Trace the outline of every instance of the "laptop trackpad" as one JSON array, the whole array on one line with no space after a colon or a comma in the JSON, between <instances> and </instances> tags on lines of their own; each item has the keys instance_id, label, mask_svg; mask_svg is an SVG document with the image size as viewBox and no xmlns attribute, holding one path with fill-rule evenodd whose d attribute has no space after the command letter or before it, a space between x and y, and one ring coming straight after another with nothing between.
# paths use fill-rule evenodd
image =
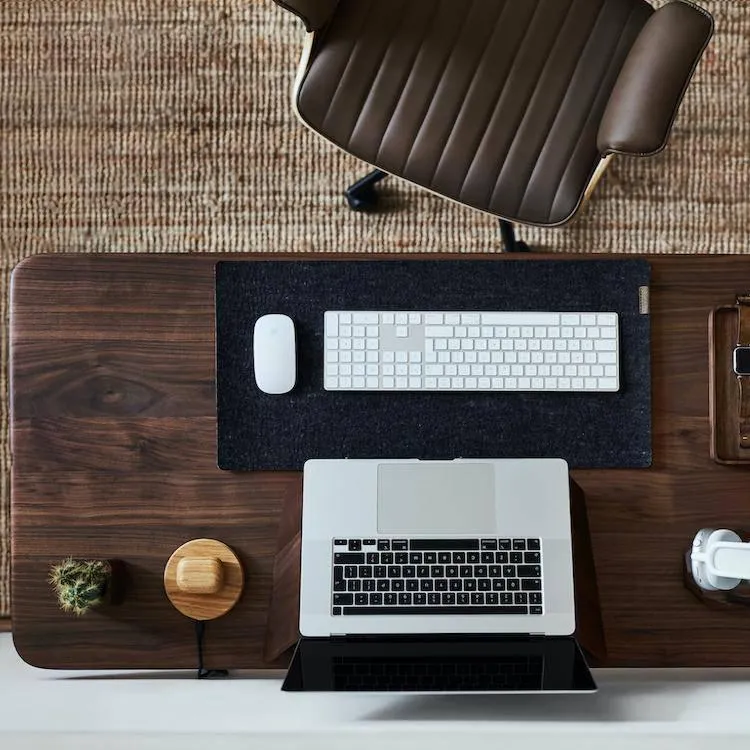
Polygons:
<instances>
[{"instance_id":1,"label":"laptop trackpad","mask_svg":"<svg viewBox=\"0 0 750 750\"><path fill-rule=\"evenodd\" d=\"M490 464L460 463L439 464L422 463L418 464L381 464L378 469L378 532L384 534L441 534L494 533L496 528L496 510L494 484L494 469Z\"/></svg>"}]
</instances>

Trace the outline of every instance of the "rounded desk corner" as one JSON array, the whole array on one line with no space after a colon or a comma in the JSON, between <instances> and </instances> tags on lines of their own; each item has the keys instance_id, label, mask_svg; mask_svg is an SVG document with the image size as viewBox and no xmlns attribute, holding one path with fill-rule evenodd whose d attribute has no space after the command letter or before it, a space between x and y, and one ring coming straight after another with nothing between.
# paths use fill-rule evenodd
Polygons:
<instances>
[{"instance_id":1,"label":"rounded desk corner","mask_svg":"<svg viewBox=\"0 0 750 750\"><path fill-rule=\"evenodd\" d=\"M54 257L54 254L48 253L42 253L40 254L30 255L19 260L12 269L11 275L11 279L18 279L30 267L34 268L36 265L45 263L49 258Z\"/></svg>"},{"instance_id":2,"label":"rounded desk corner","mask_svg":"<svg viewBox=\"0 0 750 750\"><path fill-rule=\"evenodd\" d=\"M19 639L19 636L15 630L11 629L10 633L14 648L20 659L27 665L33 668L44 669L49 669L50 665L37 662L25 651L22 643Z\"/></svg>"}]
</instances>

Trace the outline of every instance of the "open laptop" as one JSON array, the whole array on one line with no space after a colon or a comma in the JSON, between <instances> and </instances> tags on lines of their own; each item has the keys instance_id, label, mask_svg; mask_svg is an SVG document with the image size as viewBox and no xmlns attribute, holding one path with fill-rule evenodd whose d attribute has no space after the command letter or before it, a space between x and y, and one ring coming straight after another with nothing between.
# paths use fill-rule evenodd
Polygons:
<instances>
[{"instance_id":1,"label":"open laptop","mask_svg":"<svg viewBox=\"0 0 750 750\"><path fill-rule=\"evenodd\" d=\"M311 460L304 466L299 640L283 689L291 691L516 692L593 692L597 688L573 635L575 623L568 466L560 459L437 460Z\"/></svg>"}]
</instances>

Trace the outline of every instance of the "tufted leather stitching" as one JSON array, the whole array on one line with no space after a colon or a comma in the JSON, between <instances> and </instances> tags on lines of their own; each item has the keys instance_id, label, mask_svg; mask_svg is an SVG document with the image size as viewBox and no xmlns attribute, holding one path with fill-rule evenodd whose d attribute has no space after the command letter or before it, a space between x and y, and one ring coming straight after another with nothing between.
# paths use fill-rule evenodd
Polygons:
<instances>
[{"instance_id":1,"label":"tufted leather stitching","mask_svg":"<svg viewBox=\"0 0 750 750\"><path fill-rule=\"evenodd\" d=\"M518 34L519 42L515 50L513 57L514 62L510 66L509 71L497 96L495 104L492 111L492 115L488 119L489 123L498 115L498 108L508 87L512 74L516 56L519 50L523 48L528 38L529 33L535 22L542 4L537 3L532 14L529 18L527 25L522 34ZM485 139L489 137L489 132L485 129L477 145L473 158L464 173L464 175L458 195L463 196L466 183L470 176L480 152L480 148Z\"/></svg>"},{"instance_id":2,"label":"tufted leather stitching","mask_svg":"<svg viewBox=\"0 0 750 750\"><path fill-rule=\"evenodd\" d=\"M362 115L369 99L372 94L375 84L379 77L386 75L383 63L392 47L395 38L401 25L405 22L407 14L405 13L396 18L396 27L388 39L380 56L380 61L378 65L374 67L374 73L369 85L365 87L364 98L358 108L358 112L346 142L348 149L353 136L356 131Z\"/></svg>"},{"instance_id":3,"label":"tufted leather stitching","mask_svg":"<svg viewBox=\"0 0 750 750\"><path fill-rule=\"evenodd\" d=\"M421 0L423 19L416 15L402 35L400 23L406 15L399 0L373 0L363 9L361 0L340 0L338 12L319 38L300 90L299 111L312 127L358 157L447 196L508 218L551 224L563 221L574 211L599 157L592 135L601 114L602 99L627 51L623 46L635 7L641 8L633 29L633 37L644 23L648 5L641 0L571 0L563 10L561 0L528 0L529 14L513 0L480 0L495 5L492 13L481 6L442 0ZM581 44L581 57L596 34L599 16L612 7L630 14L616 35L622 16L606 23L604 37L618 40L594 59L602 72L598 78L577 75L582 63L563 46ZM566 123L559 109L578 98L586 112ZM338 68L340 75L332 95L323 102L316 98L316 88L331 90L325 78ZM598 12L591 29L581 29L567 21L583 8L587 26ZM365 112L376 117L377 127L369 130ZM499 71L497 82L488 76L494 63ZM518 66L518 57L527 61L526 69ZM476 49L469 49L472 35L476 37ZM471 112L479 112L479 120L471 121ZM555 53L563 67L554 68Z\"/></svg>"},{"instance_id":4,"label":"tufted leather stitching","mask_svg":"<svg viewBox=\"0 0 750 750\"><path fill-rule=\"evenodd\" d=\"M593 44L593 32L601 22L606 6L606 2L602 0L595 18L583 39L583 43L572 69L567 78L566 86L553 110L547 126L545 136L537 151L536 157L531 167L523 192L515 206L514 212L518 212L523 206L534 177L540 165L540 159L548 145L549 140L553 131L563 115L563 107L571 94L572 88L583 61L587 48ZM583 130L579 130L576 140L576 144L580 140ZM566 23L570 20L570 11L567 16Z\"/></svg>"},{"instance_id":5,"label":"tufted leather stitching","mask_svg":"<svg viewBox=\"0 0 750 750\"><path fill-rule=\"evenodd\" d=\"M406 88L411 80L415 65L416 60L419 55L425 40L430 33L437 17L439 5L436 2L433 6L430 22L424 26L424 32L418 44L415 45L413 53L411 57L411 62L399 86L398 93L393 99L393 103L389 119L388 126L384 128L380 136L376 153L375 162L379 159L384 139L388 133L389 129L394 123L392 119Z\"/></svg>"},{"instance_id":6,"label":"tufted leather stitching","mask_svg":"<svg viewBox=\"0 0 750 750\"><path fill-rule=\"evenodd\" d=\"M576 151L580 148L583 137L589 126L591 120L597 109L597 103L603 98L609 96L609 91L603 87L603 83L611 76L613 67L616 61L621 58L623 45L626 37L627 28L633 21L636 5L630 9L628 17L620 32L618 43L613 49L609 62L602 74L597 92L587 117L579 131L576 140L571 146L568 157L564 163L563 171L557 181L557 188L550 204L547 216L548 221L552 216L567 173L571 168Z\"/></svg>"},{"instance_id":7,"label":"tufted leather stitching","mask_svg":"<svg viewBox=\"0 0 750 750\"><path fill-rule=\"evenodd\" d=\"M464 30L470 14L470 9L465 13L458 31L439 71L438 75L435 76L434 83L432 90L432 95L429 99L420 119L421 124L417 131L411 140L411 145L404 161L401 167L401 172L407 169L415 147L424 126L424 121L428 114L433 103L433 99L442 81L442 77L450 62L455 51L456 44ZM475 0L471 0L471 7L473 7Z\"/></svg>"},{"instance_id":8,"label":"tufted leather stitching","mask_svg":"<svg viewBox=\"0 0 750 750\"><path fill-rule=\"evenodd\" d=\"M459 108L454 117L454 123L458 123L465 109L478 78L478 76L493 41L497 33L498 27L508 5L508 0L504 0L502 5L497 12L492 31L487 37L483 50L472 73L469 85L466 87L467 95L460 104ZM443 148L436 162L429 180L427 184L432 189L436 174L439 170L446 152L446 147L450 139L456 131L455 128L448 132L447 136L443 141Z\"/></svg>"},{"instance_id":9,"label":"tufted leather stitching","mask_svg":"<svg viewBox=\"0 0 750 750\"><path fill-rule=\"evenodd\" d=\"M356 52L360 45L364 44L366 39L362 32L373 10L376 6L377 0L371 0L367 12L362 15L362 22L359 29L359 33L353 36L353 42L349 52L346 57L346 63L337 83L333 94L330 98L327 108L323 117L321 128L325 131L328 124L328 120L341 89L342 85L347 73L353 64L356 56Z\"/></svg>"},{"instance_id":10,"label":"tufted leather stitching","mask_svg":"<svg viewBox=\"0 0 750 750\"><path fill-rule=\"evenodd\" d=\"M557 46L566 42L559 33L551 39L551 44L544 55L545 61L537 78L524 94L525 105L519 110L520 118L512 129L513 135L509 145L502 157L502 161L497 166L496 172L497 177L491 191L483 203L488 206L493 204L495 195L501 180L504 176L507 163L507 158L512 150L514 145L522 134L522 127L528 116L528 108L538 91L540 82L548 71L551 60ZM575 4L575 0L570 0L559 28L564 28L570 15L571 10Z\"/></svg>"}]
</instances>

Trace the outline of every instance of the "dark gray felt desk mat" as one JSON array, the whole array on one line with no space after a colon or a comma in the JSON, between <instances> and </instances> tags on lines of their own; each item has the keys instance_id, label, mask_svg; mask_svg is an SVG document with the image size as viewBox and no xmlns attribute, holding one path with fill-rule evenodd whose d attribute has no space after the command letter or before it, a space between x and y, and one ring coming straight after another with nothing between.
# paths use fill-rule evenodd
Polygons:
<instances>
[{"instance_id":1,"label":"dark gray felt desk mat","mask_svg":"<svg viewBox=\"0 0 750 750\"><path fill-rule=\"evenodd\" d=\"M274 261L218 262L216 272L218 462L226 470L299 470L308 458L349 458L564 457L572 467L645 467L651 464L650 349L650 317L639 313L639 287L649 284L650 268L643 260L523 261L460 260L456 261ZM326 392L323 388L323 315L328 309L426 311L432 310L505 311L515 310L612 311L620 313L621 391L615 394L535 393L409 393ZM269 313L285 313L295 321L298 346L298 382L293 392L282 396L265 395L256 388L253 374L252 333L256 318Z\"/></svg>"}]
</instances>

